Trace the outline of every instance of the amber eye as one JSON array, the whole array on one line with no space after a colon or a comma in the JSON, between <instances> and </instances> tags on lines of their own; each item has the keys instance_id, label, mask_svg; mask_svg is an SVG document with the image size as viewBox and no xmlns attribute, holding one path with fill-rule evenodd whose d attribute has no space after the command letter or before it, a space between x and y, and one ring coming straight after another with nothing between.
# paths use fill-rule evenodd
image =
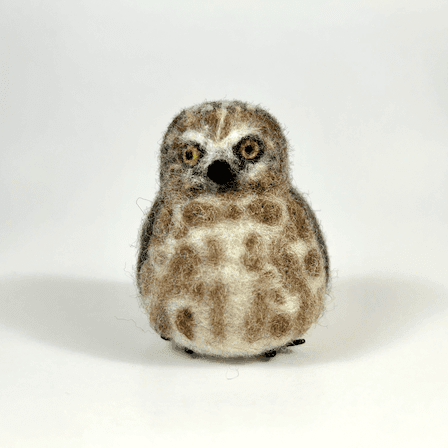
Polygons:
<instances>
[{"instance_id":1,"label":"amber eye","mask_svg":"<svg viewBox=\"0 0 448 448\"><path fill-rule=\"evenodd\" d=\"M183 162L188 165L192 166L196 164L198 161L200 156L200 152L198 148L198 147L191 145L187 145L187 146L183 148Z\"/></svg>"},{"instance_id":2,"label":"amber eye","mask_svg":"<svg viewBox=\"0 0 448 448\"><path fill-rule=\"evenodd\" d=\"M241 141L238 146L239 151L241 155L244 159L251 160L255 160L259 156L260 156L262 151L261 144L256 138L250 137Z\"/></svg>"}]
</instances>

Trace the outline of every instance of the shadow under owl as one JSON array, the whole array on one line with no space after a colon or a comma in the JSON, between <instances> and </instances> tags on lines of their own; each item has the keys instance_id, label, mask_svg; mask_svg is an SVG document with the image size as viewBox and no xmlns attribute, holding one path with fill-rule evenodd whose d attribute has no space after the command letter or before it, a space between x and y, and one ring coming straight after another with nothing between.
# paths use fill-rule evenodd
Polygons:
<instances>
[{"instance_id":1,"label":"shadow under owl","mask_svg":"<svg viewBox=\"0 0 448 448\"><path fill-rule=\"evenodd\" d=\"M28 277L0 280L0 324L4 329L4 344L8 339L8 331L66 350L117 361L147 365L194 365L189 362L189 357L154 335L154 331L149 328L145 315L138 307L132 283L49 277ZM316 365L354 359L393 344L418 332L425 320L448 311L448 291L439 284L414 276L371 275L334 279L333 299L323 317L326 326L314 325L307 339L308 348L300 351L282 348L273 365L286 366L281 361L286 360L288 366ZM218 358L196 355L196 362L252 363L263 358Z\"/></svg>"}]
</instances>

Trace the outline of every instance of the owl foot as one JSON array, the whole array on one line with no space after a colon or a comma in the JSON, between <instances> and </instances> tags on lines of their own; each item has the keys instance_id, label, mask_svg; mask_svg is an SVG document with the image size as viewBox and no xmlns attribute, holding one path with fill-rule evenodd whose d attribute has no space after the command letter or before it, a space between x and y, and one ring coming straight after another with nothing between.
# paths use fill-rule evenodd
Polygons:
<instances>
[{"instance_id":1,"label":"owl foot","mask_svg":"<svg viewBox=\"0 0 448 448\"><path fill-rule=\"evenodd\" d=\"M277 353L276 350L272 350L265 352L264 355L266 358L270 358L275 357Z\"/></svg>"},{"instance_id":2,"label":"owl foot","mask_svg":"<svg viewBox=\"0 0 448 448\"><path fill-rule=\"evenodd\" d=\"M184 350L186 353L192 355L190 354L194 354L194 351L190 349L186 348L184 348Z\"/></svg>"},{"instance_id":3,"label":"owl foot","mask_svg":"<svg viewBox=\"0 0 448 448\"><path fill-rule=\"evenodd\" d=\"M285 345L288 347L291 346L295 346L300 345L305 343L305 339L299 339L292 341Z\"/></svg>"}]
</instances>

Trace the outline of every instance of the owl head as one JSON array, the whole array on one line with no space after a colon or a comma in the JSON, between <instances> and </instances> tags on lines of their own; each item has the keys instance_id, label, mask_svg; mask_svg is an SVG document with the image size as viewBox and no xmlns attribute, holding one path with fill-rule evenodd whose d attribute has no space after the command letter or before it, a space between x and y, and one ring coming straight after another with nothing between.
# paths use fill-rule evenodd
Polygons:
<instances>
[{"instance_id":1,"label":"owl head","mask_svg":"<svg viewBox=\"0 0 448 448\"><path fill-rule=\"evenodd\" d=\"M176 195L181 199L192 198L205 194L219 194L244 195L250 193L261 193L268 190L272 192L285 190L289 184L288 144L281 127L275 118L262 108L239 101L219 101L217 102L206 102L181 111L173 120L166 131L161 147L160 158L160 178L161 190L166 196Z\"/></svg>"}]
</instances>

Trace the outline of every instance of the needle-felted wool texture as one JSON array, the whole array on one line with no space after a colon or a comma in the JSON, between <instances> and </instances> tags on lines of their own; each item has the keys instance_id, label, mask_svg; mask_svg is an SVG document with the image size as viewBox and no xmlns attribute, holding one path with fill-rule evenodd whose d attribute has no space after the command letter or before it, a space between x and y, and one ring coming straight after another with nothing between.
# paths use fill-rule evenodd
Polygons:
<instances>
[{"instance_id":1,"label":"needle-felted wool texture","mask_svg":"<svg viewBox=\"0 0 448 448\"><path fill-rule=\"evenodd\" d=\"M303 197L291 184L288 156L288 144L278 121L262 108L238 101L220 101L203 103L181 111L167 128L160 150L160 189L151 209L142 225L137 270L137 281L142 303L148 314L151 326L163 337L198 353L221 356L251 356L277 349L305 334L323 312L325 296L329 283L329 264L325 242L315 215Z\"/></svg>"}]
</instances>

